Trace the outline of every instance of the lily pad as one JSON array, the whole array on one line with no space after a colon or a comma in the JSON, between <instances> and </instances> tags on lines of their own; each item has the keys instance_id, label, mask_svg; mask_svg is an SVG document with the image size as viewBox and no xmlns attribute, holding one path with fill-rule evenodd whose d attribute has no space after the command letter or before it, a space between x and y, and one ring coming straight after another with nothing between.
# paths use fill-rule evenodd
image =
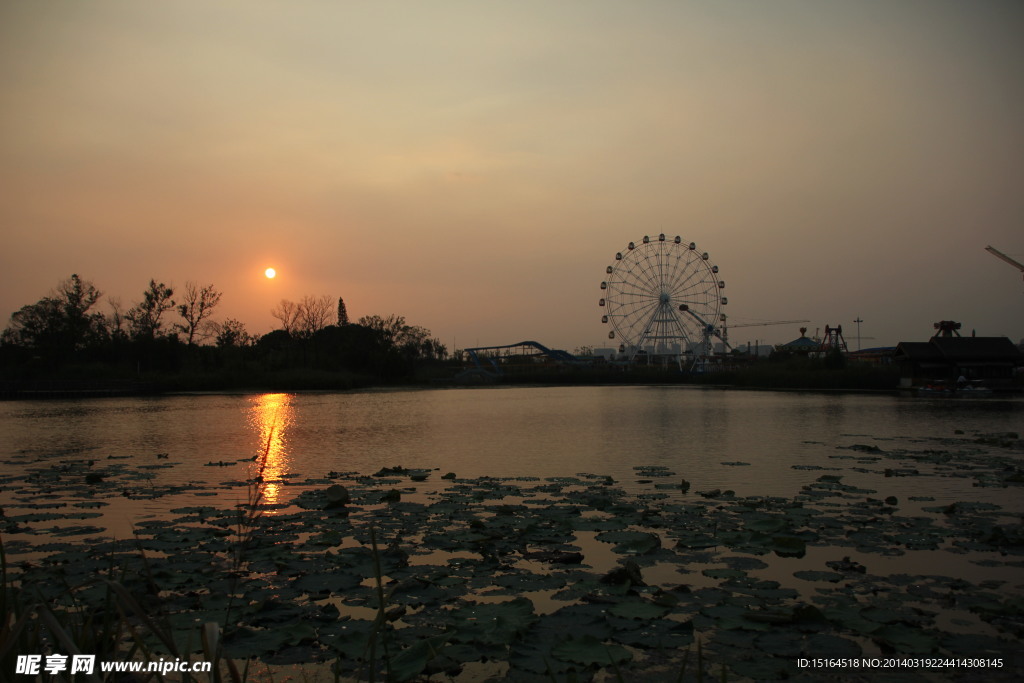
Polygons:
<instances>
[{"instance_id":1,"label":"lily pad","mask_svg":"<svg viewBox=\"0 0 1024 683\"><path fill-rule=\"evenodd\" d=\"M642 555L661 547L661 539L657 534L645 532L626 530L612 531L599 533L596 538L601 541L609 543L615 543L614 551L618 553Z\"/></svg>"},{"instance_id":2,"label":"lily pad","mask_svg":"<svg viewBox=\"0 0 1024 683\"><path fill-rule=\"evenodd\" d=\"M665 606L642 600L625 600L614 605L607 610L609 614L627 619L638 619L649 620L658 619L664 616L669 612L669 608Z\"/></svg>"},{"instance_id":3,"label":"lily pad","mask_svg":"<svg viewBox=\"0 0 1024 683\"><path fill-rule=\"evenodd\" d=\"M771 549L780 557L794 557L798 558L803 557L806 553L806 542L800 538L791 536L774 536L771 541Z\"/></svg>"},{"instance_id":4,"label":"lily pad","mask_svg":"<svg viewBox=\"0 0 1024 683\"><path fill-rule=\"evenodd\" d=\"M935 637L917 628L897 623L883 626L872 633L872 638L889 646L898 652L912 654L926 654L934 651L938 643Z\"/></svg>"},{"instance_id":5,"label":"lily pad","mask_svg":"<svg viewBox=\"0 0 1024 683\"><path fill-rule=\"evenodd\" d=\"M608 666L625 662L632 659L632 655L625 647L614 644L607 644L593 637L587 635L577 638L569 638L556 645L552 650L552 655L561 660L585 666Z\"/></svg>"},{"instance_id":6,"label":"lily pad","mask_svg":"<svg viewBox=\"0 0 1024 683\"><path fill-rule=\"evenodd\" d=\"M835 572L808 570L801 570L793 573L794 577L807 581L817 581L838 582L846 578L843 574Z\"/></svg>"},{"instance_id":7,"label":"lily pad","mask_svg":"<svg viewBox=\"0 0 1024 683\"><path fill-rule=\"evenodd\" d=\"M510 601L499 603L474 603L454 610L450 618L454 621L455 632L452 639L463 642L476 642L489 645L508 645L514 637L526 630L536 620L533 603L529 599L520 597Z\"/></svg>"}]
</instances>

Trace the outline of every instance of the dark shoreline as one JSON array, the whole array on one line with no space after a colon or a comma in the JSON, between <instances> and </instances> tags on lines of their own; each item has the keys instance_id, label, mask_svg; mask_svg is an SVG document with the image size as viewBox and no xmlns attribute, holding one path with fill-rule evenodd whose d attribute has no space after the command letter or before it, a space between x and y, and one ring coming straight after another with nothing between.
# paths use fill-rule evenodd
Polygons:
<instances>
[{"instance_id":1,"label":"dark shoreline","mask_svg":"<svg viewBox=\"0 0 1024 683\"><path fill-rule=\"evenodd\" d=\"M614 386L618 385L689 386L702 388L835 393L912 394L912 390L899 386L899 375L892 366L855 366L837 369L766 363L738 370L707 373L684 373L645 368L628 370L550 368L534 372L509 374L478 381L460 381L456 367L434 367L415 376L392 380L347 372L320 372L314 371L240 374L156 374L133 379L80 378L0 379L0 400L33 400L99 398L197 393L239 393L325 391L331 392L370 389L527 386ZM1024 387L1014 385L996 393L995 398L1019 396Z\"/></svg>"}]
</instances>

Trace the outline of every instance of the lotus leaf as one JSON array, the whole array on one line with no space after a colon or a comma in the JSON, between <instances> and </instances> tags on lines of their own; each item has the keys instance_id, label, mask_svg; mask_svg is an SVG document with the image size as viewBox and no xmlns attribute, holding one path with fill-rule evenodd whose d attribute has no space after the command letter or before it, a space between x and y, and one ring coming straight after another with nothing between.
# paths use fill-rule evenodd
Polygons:
<instances>
[{"instance_id":1,"label":"lotus leaf","mask_svg":"<svg viewBox=\"0 0 1024 683\"><path fill-rule=\"evenodd\" d=\"M625 647L614 644L607 644L588 634L577 638L568 638L559 643L552 648L552 655L558 659L575 664L586 666L608 666L625 662L633 658L631 654Z\"/></svg>"},{"instance_id":2,"label":"lotus leaf","mask_svg":"<svg viewBox=\"0 0 1024 683\"><path fill-rule=\"evenodd\" d=\"M862 616L857 606L836 606L824 608L822 612L826 619L830 622L841 625L857 634L867 635L872 633L880 628L880 623L875 621L868 620Z\"/></svg>"},{"instance_id":3,"label":"lotus leaf","mask_svg":"<svg viewBox=\"0 0 1024 683\"><path fill-rule=\"evenodd\" d=\"M722 544L717 540L710 536L702 534L694 534L680 537L677 541L677 546L692 549L702 549L716 547Z\"/></svg>"},{"instance_id":4,"label":"lotus leaf","mask_svg":"<svg viewBox=\"0 0 1024 683\"><path fill-rule=\"evenodd\" d=\"M558 589L566 585L566 577L556 574L538 574L527 572L518 572L501 574L492 578L493 584L502 588L503 590L494 592L510 593L529 592Z\"/></svg>"},{"instance_id":5,"label":"lotus leaf","mask_svg":"<svg viewBox=\"0 0 1024 683\"><path fill-rule=\"evenodd\" d=\"M668 607L644 600L632 599L627 599L612 605L608 610L609 614L626 619L643 620L649 620L658 619L666 615L669 611Z\"/></svg>"},{"instance_id":6,"label":"lotus leaf","mask_svg":"<svg viewBox=\"0 0 1024 683\"><path fill-rule=\"evenodd\" d=\"M289 645L295 644L304 639L312 639L315 635L315 631L307 625L299 624L294 628L251 629L243 627L231 632L224 638L225 652L229 657L243 659L265 656L269 653L276 652Z\"/></svg>"},{"instance_id":7,"label":"lotus leaf","mask_svg":"<svg viewBox=\"0 0 1024 683\"><path fill-rule=\"evenodd\" d=\"M708 569L702 570L702 574L710 578L725 579L729 579L740 578L746 576L745 572L739 569L723 568L710 568Z\"/></svg>"},{"instance_id":8,"label":"lotus leaf","mask_svg":"<svg viewBox=\"0 0 1024 683\"><path fill-rule=\"evenodd\" d=\"M524 631L536 620L533 603L528 599L520 597L507 602L495 603L472 603L453 611L451 618L454 622L455 633L452 638L460 642L475 642L487 645L507 645L518 635Z\"/></svg>"},{"instance_id":9,"label":"lotus leaf","mask_svg":"<svg viewBox=\"0 0 1024 683\"><path fill-rule=\"evenodd\" d=\"M619 531L608 531L597 534L596 538L601 541L609 543L615 543L614 551L618 553L643 555L661 547L661 539L657 534L637 531L623 530Z\"/></svg>"},{"instance_id":10,"label":"lotus leaf","mask_svg":"<svg viewBox=\"0 0 1024 683\"><path fill-rule=\"evenodd\" d=\"M890 646L900 653L917 654L925 654L933 652L937 648L938 640L934 635L925 632L918 628L903 624L895 623L882 626L871 634L873 639Z\"/></svg>"},{"instance_id":11,"label":"lotus leaf","mask_svg":"<svg viewBox=\"0 0 1024 683\"><path fill-rule=\"evenodd\" d=\"M756 680L776 680L792 678L800 672L793 658L783 657L769 657L762 655L750 659L740 660L729 660L728 665L731 670L740 676Z\"/></svg>"},{"instance_id":12,"label":"lotus leaf","mask_svg":"<svg viewBox=\"0 0 1024 683\"><path fill-rule=\"evenodd\" d=\"M103 533L106 529L101 527L85 525L83 526L73 526L60 528L55 527L45 531L55 536L76 536L88 534L96 534Z\"/></svg>"},{"instance_id":13,"label":"lotus leaf","mask_svg":"<svg viewBox=\"0 0 1024 683\"><path fill-rule=\"evenodd\" d=\"M324 596L332 594L336 595L354 588L362 583L363 577L359 575L340 571L334 571L329 573L315 574L307 574L296 579L292 584L294 589L313 596Z\"/></svg>"},{"instance_id":14,"label":"lotus leaf","mask_svg":"<svg viewBox=\"0 0 1024 683\"><path fill-rule=\"evenodd\" d=\"M420 675L427 666L428 662L436 657L439 651L445 644L450 636L445 634L418 640L410 646L403 649L396 655L389 657L388 662L389 680L400 681L409 681Z\"/></svg>"},{"instance_id":15,"label":"lotus leaf","mask_svg":"<svg viewBox=\"0 0 1024 683\"><path fill-rule=\"evenodd\" d=\"M701 613L706 615L715 619L722 619L732 617L740 617L746 614L748 610L744 607L740 605L723 603L712 605L700 609Z\"/></svg>"},{"instance_id":16,"label":"lotus leaf","mask_svg":"<svg viewBox=\"0 0 1024 683\"><path fill-rule=\"evenodd\" d=\"M389 601L393 603L414 606L439 603L460 594L452 592L442 581L430 582L415 577L403 581L393 588ZM453 577L445 577L451 585L461 585L466 581Z\"/></svg>"},{"instance_id":17,"label":"lotus leaf","mask_svg":"<svg viewBox=\"0 0 1024 683\"><path fill-rule=\"evenodd\" d=\"M612 517L614 518L575 518L572 522L572 529L579 531L616 531L625 529L627 525L626 521L620 518Z\"/></svg>"},{"instance_id":18,"label":"lotus leaf","mask_svg":"<svg viewBox=\"0 0 1024 683\"><path fill-rule=\"evenodd\" d=\"M746 618L745 614L736 616L724 616L714 619L713 623L715 628L724 630L767 631L773 627L770 623L755 621Z\"/></svg>"},{"instance_id":19,"label":"lotus leaf","mask_svg":"<svg viewBox=\"0 0 1024 683\"><path fill-rule=\"evenodd\" d=\"M807 570L793 572L794 576L800 579L808 581L825 581L834 583L842 580L846 578L843 574L834 572Z\"/></svg>"},{"instance_id":20,"label":"lotus leaf","mask_svg":"<svg viewBox=\"0 0 1024 683\"><path fill-rule=\"evenodd\" d=\"M608 638L613 632L606 615L605 605L591 604L575 604L563 607L550 614L540 616L524 638L524 642L545 652L549 652L552 646L564 637L567 632L578 637L587 636L602 640ZM521 646L517 644L514 649L519 650ZM631 625L635 623L630 620Z\"/></svg>"},{"instance_id":21,"label":"lotus leaf","mask_svg":"<svg viewBox=\"0 0 1024 683\"><path fill-rule=\"evenodd\" d=\"M803 635L795 632L780 630L758 635L755 642L758 649L771 654L786 657L796 657L802 654L805 646Z\"/></svg>"},{"instance_id":22,"label":"lotus leaf","mask_svg":"<svg viewBox=\"0 0 1024 683\"><path fill-rule=\"evenodd\" d=\"M804 540L800 538L792 536L776 536L771 539L771 549L780 557L803 557L806 553L806 544Z\"/></svg>"},{"instance_id":23,"label":"lotus leaf","mask_svg":"<svg viewBox=\"0 0 1024 683\"><path fill-rule=\"evenodd\" d=\"M339 654L345 659L356 661L362 660L368 651L368 645L374 630L374 622L369 620L355 619L346 619L330 625L321 627L319 634L319 640L330 649Z\"/></svg>"},{"instance_id":24,"label":"lotus leaf","mask_svg":"<svg viewBox=\"0 0 1024 683\"><path fill-rule=\"evenodd\" d=\"M807 653L813 653L817 656L835 658L846 658L859 657L863 653L861 646L854 641L831 634L819 633L808 636L807 643Z\"/></svg>"},{"instance_id":25,"label":"lotus leaf","mask_svg":"<svg viewBox=\"0 0 1024 683\"><path fill-rule=\"evenodd\" d=\"M753 557L737 556L724 557L721 561L731 568L745 570L755 570L766 569L769 565L761 560Z\"/></svg>"}]
</instances>

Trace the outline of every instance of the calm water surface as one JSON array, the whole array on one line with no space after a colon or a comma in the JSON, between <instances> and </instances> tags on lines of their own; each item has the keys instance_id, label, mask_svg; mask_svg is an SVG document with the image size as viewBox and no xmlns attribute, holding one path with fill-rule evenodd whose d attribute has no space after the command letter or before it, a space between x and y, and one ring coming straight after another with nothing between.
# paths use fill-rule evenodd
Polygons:
<instances>
[{"instance_id":1,"label":"calm water surface","mask_svg":"<svg viewBox=\"0 0 1024 683\"><path fill-rule=\"evenodd\" d=\"M596 387L492 388L420 390L381 390L345 393L206 395L0 403L1 460L6 474L69 460L122 461L149 468L161 483L209 485L247 479L253 471L252 457L270 449L266 479L287 482L321 478L331 471L370 474L386 466L435 469L465 477L561 477L587 473L612 476L628 489L639 478L635 466L660 466L691 482L694 490L732 489L739 495L793 496L823 473L812 467L841 467L845 482L858 485L858 471L850 469L851 445L864 444L891 450L940 448L942 438L966 440L977 434L1018 431L1024 427L1024 400L926 400L897 396L737 391L682 387L612 386ZM970 477L887 477L881 496L932 496L938 501L972 500L996 502L1013 511L1024 507L1012 491L974 487ZM183 504L179 497L122 502L108 511L130 516L154 513ZM294 493L274 483L266 491L270 500L288 501ZM873 466L871 488L877 488L880 468L900 466L883 461Z\"/></svg>"},{"instance_id":2,"label":"calm water surface","mask_svg":"<svg viewBox=\"0 0 1024 683\"><path fill-rule=\"evenodd\" d=\"M1024 454L1015 440L1009 447L984 442L983 435L1024 431L1024 400L925 400L896 396L736 391L679 387L616 386L365 391L346 393L191 395L99 400L0 403L0 506L20 528L4 535L23 560L62 541L88 544L111 535L129 539L134 530L180 518L189 506L228 508L245 501L260 458L266 453L265 501L282 504L264 513L288 518L290 502L305 489L326 487L337 473L370 475L385 467L436 470L410 497L465 484L440 479L449 471L461 477L552 478L591 475L611 476L635 500L706 505L704 517L728 519L729 497L698 498L701 492L732 489L738 496L798 497L827 521L853 532L859 514L892 516L891 529L909 549L905 552L877 535L854 543L813 543L802 556L759 553L764 565L748 576L797 589L805 601L858 591L921 602L941 631L1004 639L1005 633L958 602L956 607L902 591L906 577L948 589L953 576L1017 602L1024 593L1019 557L991 547L966 551L954 543L985 536L996 523L1016 530L1024 507L1019 485L1001 486L1000 474L1022 469ZM644 565L644 579L651 586L713 588L722 583L710 570L726 568L731 551L723 547L704 552L668 551L674 559ZM618 567L623 557L593 531L579 531L574 538L596 576ZM911 528L951 529L953 543L910 549ZM850 574L837 589L828 563L848 557L868 568L868 574ZM857 488L836 498L811 495L832 484L825 475ZM554 611L564 604L542 590L528 594L541 610ZM368 488L402 486L404 501L412 481L404 476L388 483L374 477ZM955 502L996 504L962 508L967 514L945 515L945 506ZM416 560L439 565L451 560L436 550ZM668 548L678 529L657 529ZM863 652L878 655L878 646L861 637ZM687 494L672 485L684 478L693 486Z\"/></svg>"}]
</instances>

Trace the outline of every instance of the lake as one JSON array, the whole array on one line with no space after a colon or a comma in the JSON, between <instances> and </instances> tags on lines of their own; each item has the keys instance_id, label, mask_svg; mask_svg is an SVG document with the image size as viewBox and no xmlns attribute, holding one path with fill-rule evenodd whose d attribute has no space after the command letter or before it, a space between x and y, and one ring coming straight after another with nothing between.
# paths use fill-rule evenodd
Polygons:
<instances>
[{"instance_id":1,"label":"lake","mask_svg":"<svg viewBox=\"0 0 1024 683\"><path fill-rule=\"evenodd\" d=\"M894 444L899 447L956 437L957 430L969 435L1019 431L1024 427L1024 400L933 400L885 395L740 391L671 386L613 386L364 391L348 393L201 395L0 403L1 456L8 474L73 457L127 462L149 468L162 484L212 483L249 478L253 465L247 461L271 444L268 480L281 475L318 478L330 471L374 472L383 467L435 468L467 477L563 477L585 472L610 476L630 487L636 466L665 466L700 489L731 489L738 495L793 496L819 474L793 467L828 465L842 446ZM1023 498L1005 490L976 490L969 479L941 477L928 480L928 494L948 503L966 495L1000 503L1015 512L1024 509ZM922 483L901 478L886 482L885 495L911 495ZM137 508L138 515L160 510L163 505L150 500ZM848 471L850 480L865 478Z\"/></svg>"},{"instance_id":2,"label":"lake","mask_svg":"<svg viewBox=\"0 0 1024 683\"><path fill-rule=\"evenodd\" d=\"M13 556L33 557L33 547L71 527L63 538L129 537L143 525L172 519L194 506L231 507L246 501L247 485L262 462L266 515L288 519L298 495L316 496L336 480L372 489L366 477L395 467L386 485L403 489L403 500L438 500L450 485L473 491L507 480L511 502L554 491L560 506L603 486L650 508L620 532L661 536L656 547L617 545L613 553L599 526L578 528L574 539L596 574L610 571L626 557L638 557L648 578L667 590L682 571L665 548L692 549L702 564L689 578L693 590L723 590L742 567L759 580L794 586L807 598L834 590L839 575L824 565L845 558L868 566L870 580L844 574L848 590L866 590L888 576L911 576L967 580L1012 596L1018 614L1023 593L1018 535L1024 506L1019 477L1024 461L1019 432L1024 425L1024 399L933 400L890 395L742 391L678 386L611 386L607 387L506 387L279 394L195 395L0 403L0 507L17 523L4 534ZM846 529L841 534L802 519L799 534L815 537L797 552L784 552L777 511L795 501ZM964 605L951 612L964 633L988 638L989 652L1016 629ZM682 513L721 518L714 530L732 525L744 539L701 545L679 528ZM860 518L869 529L881 518L901 535L879 540L857 530ZM908 622L905 618L880 624L890 641L874 637L874 644L899 643ZM436 546L429 562L459 559L449 546ZM729 560L728 551L762 557L764 566ZM87 516L46 517L38 510L89 510ZM963 653L935 637L934 648ZM988 531L997 526L1009 530L994 541ZM420 472L427 482L408 480L405 471ZM698 613L718 618L717 604ZM871 648L870 628L857 642ZM908 651L921 653L922 644L908 640ZM582 516L605 512L589 503ZM663 521L644 524L656 508ZM532 591L534 601L557 593ZM486 519L497 512L481 502Z\"/></svg>"}]
</instances>

